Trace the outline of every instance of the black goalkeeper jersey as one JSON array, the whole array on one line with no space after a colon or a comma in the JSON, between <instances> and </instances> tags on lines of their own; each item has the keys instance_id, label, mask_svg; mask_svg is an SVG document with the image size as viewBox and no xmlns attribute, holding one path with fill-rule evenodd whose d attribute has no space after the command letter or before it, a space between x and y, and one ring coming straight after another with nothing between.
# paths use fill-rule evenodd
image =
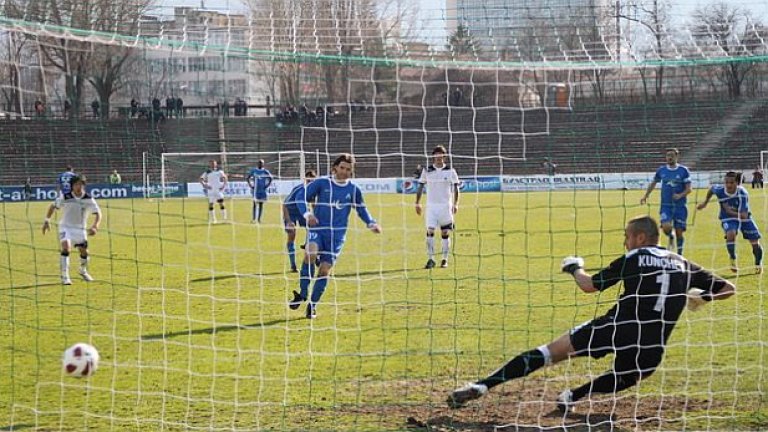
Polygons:
<instances>
[{"instance_id":1,"label":"black goalkeeper jersey","mask_svg":"<svg viewBox=\"0 0 768 432\"><path fill-rule=\"evenodd\" d=\"M624 290L617 303L606 315L612 317L618 322L634 321L645 322L660 322L671 323L670 332L686 305L686 293L691 288L699 288L708 293L718 293L725 285L726 281L681 256L660 247L653 246L635 249L615 260L607 267L592 277L593 284L600 292L620 282L624 281Z\"/></svg>"}]
</instances>

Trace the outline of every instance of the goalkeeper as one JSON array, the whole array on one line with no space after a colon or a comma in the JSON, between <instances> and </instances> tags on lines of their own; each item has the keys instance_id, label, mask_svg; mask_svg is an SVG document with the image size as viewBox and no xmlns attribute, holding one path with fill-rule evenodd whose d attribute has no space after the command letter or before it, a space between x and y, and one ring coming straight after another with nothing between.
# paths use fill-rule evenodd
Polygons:
<instances>
[{"instance_id":1,"label":"goalkeeper","mask_svg":"<svg viewBox=\"0 0 768 432\"><path fill-rule=\"evenodd\" d=\"M625 229L625 246L628 252L597 273L591 276L583 270L583 258L569 257L563 260L562 271L571 274L582 291L589 293L604 290L620 282L624 282L624 291L613 308L604 315L577 326L550 343L518 355L488 377L453 391L446 402L453 408L462 407L466 402L483 396L491 388L510 380L526 376L538 369L572 357L587 356L601 358L611 353L615 354L613 369L580 387L563 391L557 399L557 406L565 416L572 411L574 402L596 393L617 393L652 375L662 360L666 343L687 302L691 311L712 300L722 300L734 294L735 288L732 283L703 269L679 255L658 246L659 228L655 219L641 215L629 221Z\"/></svg>"}]
</instances>

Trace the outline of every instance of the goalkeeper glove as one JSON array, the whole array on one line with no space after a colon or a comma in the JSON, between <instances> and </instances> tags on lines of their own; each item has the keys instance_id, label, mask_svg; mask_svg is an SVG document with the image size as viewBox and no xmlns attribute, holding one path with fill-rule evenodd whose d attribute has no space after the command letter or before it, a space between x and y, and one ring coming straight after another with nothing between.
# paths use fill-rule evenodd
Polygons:
<instances>
[{"instance_id":1,"label":"goalkeeper glove","mask_svg":"<svg viewBox=\"0 0 768 432\"><path fill-rule=\"evenodd\" d=\"M711 294L704 291L704 290L697 288L692 288L687 291L687 309L692 312L696 311L704 305L712 300Z\"/></svg>"},{"instance_id":2,"label":"goalkeeper glove","mask_svg":"<svg viewBox=\"0 0 768 432\"><path fill-rule=\"evenodd\" d=\"M584 260L580 257L569 256L564 258L561 264L561 271L573 275L578 269L582 269L584 266Z\"/></svg>"}]
</instances>

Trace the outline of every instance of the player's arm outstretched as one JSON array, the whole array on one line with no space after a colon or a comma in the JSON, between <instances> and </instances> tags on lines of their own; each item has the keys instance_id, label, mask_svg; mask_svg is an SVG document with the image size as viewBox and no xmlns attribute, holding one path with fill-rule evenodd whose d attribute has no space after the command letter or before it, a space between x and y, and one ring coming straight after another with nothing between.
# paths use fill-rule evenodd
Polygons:
<instances>
[{"instance_id":1,"label":"player's arm outstretched","mask_svg":"<svg viewBox=\"0 0 768 432\"><path fill-rule=\"evenodd\" d=\"M362 191L358 188L356 188L355 193L355 209L357 213L359 218L363 221L370 230L375 233L381 233L382 231L380 226L373 218L368 210L363 198Z\"/></svg>"},{"instance_id":2,"label":"player's arm outstretched","mask_svg":"<svg viewBox=\"0 0 768 432\"><path fill-rule=\"evenodd\" d=\"M564 258L561 264L561 271L572 275L575 281L581 290L586 293L590 293L598 291L593 282L593 277L584 271L584 262L583 258L574 256L569 256Z\"/></svg>"},{"instance_id":3,"label":"player's arm outstretched","mask_svg":"<svg viewBox=\"0 0 768 432\"><path fill-rule=\"evenodd\" d=\"M713 300L723 300L728 298L735 294L735 285L731 282L715 275L703 269L696 264L690 263L691 278L690 283L691 288L687 292L687 308L691 311L695 311Z\"/></svg>"},{"instance_id":4,"label":"player's arm outstretched","mask_svg":"<svg viewBox=\"0 0 768 432\"><path fill-rule=\"evenodd\" d=\"M703 202L696 206L698 210L702 210L706 208L710 200L714 194L713 188L711 187L710 187L707 192L707 193Z\"/></svg>"}]
</instances>

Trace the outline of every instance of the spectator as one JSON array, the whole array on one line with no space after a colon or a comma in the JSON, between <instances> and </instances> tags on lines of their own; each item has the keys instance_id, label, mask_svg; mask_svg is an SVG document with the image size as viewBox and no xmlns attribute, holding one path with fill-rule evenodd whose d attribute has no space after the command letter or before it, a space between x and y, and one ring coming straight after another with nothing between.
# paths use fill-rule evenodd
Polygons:
<instances>
[{"instance_id":1,"label":"spectator","mask_svg":"<svg viewBox=\"0 0 768 432\"><path fill-rule=\"evenodd\" d=\"M166 98L166 117L171 118L172 118L175 110L176 103L175 99L171 96L170 96Z\"/></svg>"},{"instance_id":2,"label":"spectator","mask_svg":"<svg viewBox=\"0 0 768 432\"><path fill-rule=\"evenodd\" d=\"M160 100L156 97L152 99L152 107L153 111L160 111L161 109L161 104Z\"/></svg>"},{"instance_id":3,"label":"spectator","mask_svg":"<svg viewBox=\"0 0 768 432\"><path fill-rule=\"evenodd\" d=\"M452 94L453 106L461 106L463 101L463 94L462 90L458 87L456 87Z\"/></svg>"},{"instance_id":4,"label":"spectator","mask_svg":"<svg viewBox=\"0 0 768 432\"><path fill-rule=\"evenodd\" d=\"M92 111L95 118L99 118L100 116L100 104L98 100L93 100L91 104Z\"/></svg>"},{"instance_id":5,"label":"spectator","mask_svg":"<svg viewBox=\"0 0 768 432\"><path fill-rule=\"evenodd\" d=\"M183 101L181 97L177 97L175 103L176 101L176 112L177 118L184 118Z\"/></svg>"},{"instance_id":6,"label":"spectator","mask_svg":"<svg viewBox=\"0 0 768 432\"><path fill-rule=\"evenodd\" d=\"M131 116L132 118L136 116L138 112L139 108L139 104L137 100L136 99L132 99L130 103L130 108Z\"/></svg>"},{"instance_id":7,"label":"spectator","mask_svg":"<svg viewBox=\"0 0 768 432\"><path fill-rule=\"evenodd\" d=\"M557 175L556 174L557 164L551 161L551 159L547 157L542 164L544 168L546 175L551 176Z\"/></svg>"},{"instance_id":8,"label":"spectator","mask_svg":"<svg viewBox=\"0 0 768 432\"><path fill-rule=\"evenodd\" d=\"M246 101L241 99L241 115L243 116L247 116L247 113L248 105Z\"/></svg>"},{"instance_id":9,"label":"spectator","mask_svg":"<svg viewBox=\"0 0 768 432\"><path fill-rule=\"evenodd\" d=\"M32 196L32 188L31 179L32 178L28 177L27 178L24 185L24 191L23 189L24 195L24 199L25 201L29 201Z\"/></svg>"},{"instance_id":10,"label":"spectator","mask_svg":"<svg viewBox=\"0 0 768 432\"><path fill-rule=\"evenodd\" d=\"M122 180L120 175L116 169L115 168L111 174L110 173L109 179L109 183L114 185L117 184L121 184Z\"/></svg>"},{"instance_id":11,"label":"spectator","mask_svg":"<svg viewBox=\"0 0 768 432\"><path fill-rule=\"evenodd\" d=\"M72 109L71 102L70 103L69 99L66 99L65 98L63 107L64 115L67 118L69 118L71 111L71 107Z\"/></svg>"},{"instance_id":12,"label":"spectator","mask_svg":"<svg viewBox=\"0 0 768 432\"><path fill-rule=\"evenodd\" d=\"M315 112L316 117L319 122L324 123L325 121L325 109L321 106L317 106Z\"/></svg>"},{"instance_id":13,"label":"spectator","mask_svg":"<svg viewBox=\"0 0 768 432\"><path fill-rule=\"evenodd\" d=\"M37 117L43 117L45 113L45 106L43 102L39 100L36 100L34 104L34 110L36 114Z\"/></svg>"},{"instance_id":14,"label":"spectator","mask_svg":"<svg viewBox=\"0 0 768 432\"><path fill-rule=\"evenodd\" d=\"M752 188L763 188L764 183L764 179L763 170L758 166L754 172L752 174Z\"/></svg>"},{"instance_id":15,"label":"spectator","mask_svg":"<svg viewBox=\"0 0 768 432\"><path fill-rule=\"evenodd\" d=\"M230 106L227 100L224 100L222 104L221 105L224 117L229 117L230 111Z\"/></svg>"},{"instance_id":16,"label":"spectator","mask_svg":"<svg viewBox=\"0 0 768 432\"><path fill-rule=\"evenodd\" d=\"M288 110L290 121L294 122L298 121L299 117L298 113L293 105L288 106Z\"/></svg>"}]
</instances>

